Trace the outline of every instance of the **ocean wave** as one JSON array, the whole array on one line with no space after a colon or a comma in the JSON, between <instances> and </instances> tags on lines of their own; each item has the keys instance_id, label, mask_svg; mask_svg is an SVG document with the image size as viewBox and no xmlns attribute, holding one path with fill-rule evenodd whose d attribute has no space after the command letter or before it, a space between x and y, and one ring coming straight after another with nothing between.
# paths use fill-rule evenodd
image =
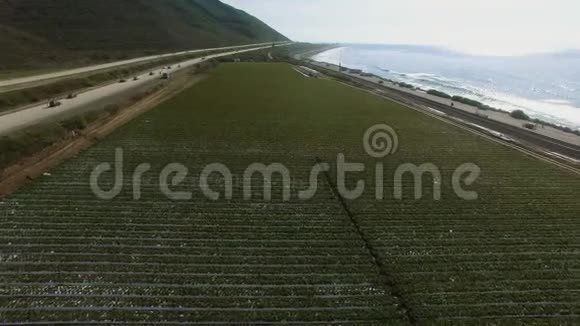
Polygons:
<instances>
[{"instance_id":1,"label":"ocean wave","mask_svg":"<svg viewBox=\"0 0 580 326\"><path fill-rule=\"evenodd\" d=\"M407 76L414 78L435 78L436 76L436 75L428 73L408 73Z\"/></svg>"},{"instance_id":2,"label":"ocean wave","mask_svg":"<svg viewBox=\"0 0 580 326\"><path fill-rule=\"evenodd\" d=\"M443 85L450 85L457 86L462 82L460 81L455 79L449 78L435 74L429 73L424 73L418 72L420 73L401 73L401 75L407 77L411 79L415 79L419 81L431 82L435 83L439 83Z\"/></svg>"},{"instance_id":3,"label":"ocean wave","mask_svg":"<svg viewBox=\"0 0 580 326\"><path fill-rule=\"evenodd\" d=\"M544 99L543 102L551 104L564 105L571 105L571 102L567 100L555 99Z\"/></svg>"}]
</instances>

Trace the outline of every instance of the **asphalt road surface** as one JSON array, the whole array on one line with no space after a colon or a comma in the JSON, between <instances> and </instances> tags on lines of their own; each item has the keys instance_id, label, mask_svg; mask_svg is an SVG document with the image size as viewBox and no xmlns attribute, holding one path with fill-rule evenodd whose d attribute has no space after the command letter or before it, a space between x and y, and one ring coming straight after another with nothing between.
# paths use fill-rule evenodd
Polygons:
<instances>
[{"instance_id":1,"label":"asphalt road surface","mask_svg":"<svg viewBox=\"0 0 580 326\"><path fill-rule=\"evenodd\" d=\"M240 53L254 51L271 47L271 42L269 45L247 49L222 53L208 56L203 59L197 58L174 64L171 70L165 68L153 70L153 75L149 75L149 72L138 76L138 80L128 79L123 83L113 83L79 94L76 98L61 100L62 105L54 108L48 108L46 103L45 103L22 110L0 116L0 135L5 135L39 123L52 121L62 117L69 116L82 111L89 107L96 106L100 108L107 104L107 99L116 99L125 94L133 92L161 78L161 74L165 72L172 73L187 68L204 61L219 57ZM292 43L285 43L277 46L284 46Z\"/></svg>"}]
</instances>

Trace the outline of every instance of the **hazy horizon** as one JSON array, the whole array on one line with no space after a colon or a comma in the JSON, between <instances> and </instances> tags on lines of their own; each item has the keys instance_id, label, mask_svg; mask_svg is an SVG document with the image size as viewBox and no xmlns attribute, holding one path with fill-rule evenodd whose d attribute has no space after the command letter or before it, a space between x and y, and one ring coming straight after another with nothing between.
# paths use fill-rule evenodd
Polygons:
<instances>
[{"instance_id":1,"label":"hazy horizon","mask_svg":"<svg viewBox=\"0 0 580 326\"><path fill-rule=\"evenodd\" d=\"M577 18L577 14L580 10L580 2L572 0L536 1L512 0L490 0L485 2L446 0L435 2L428 2L421 0L409 0L405 2L389 2L382 0L292 0L272 0L265 2L261 0L222 0L226 3L252 14L295 41L331 43L376 44L397 44L440 47L467 54L502 56L512 56L575 51L580 49L580 34L573 31L580 30L580 22Z\"/></svg>"}]
</instances>

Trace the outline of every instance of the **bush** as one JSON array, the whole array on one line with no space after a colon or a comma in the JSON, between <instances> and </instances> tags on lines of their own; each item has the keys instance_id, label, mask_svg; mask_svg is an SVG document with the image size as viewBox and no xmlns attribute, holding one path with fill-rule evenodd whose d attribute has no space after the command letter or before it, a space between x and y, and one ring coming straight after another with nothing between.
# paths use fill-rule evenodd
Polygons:
<instances>
[{"instance_id":1,"label":"bush","mask_svg":"<svg viewBox=\"0 0 580 326\"><path fill-rule=\"evenodd\" d=\"M103 112L101 111L92 111L87 113L86 113L82 116L87 127L88 127L89 124L92 123L97 120L103 116Z\"/></svg>"},{"instance_id":2,"label":"bush","mask_svg":"<svg viewBox=\"0 0 580 326\"><path fill-rule=\"evenodd\" d=\"M500 111L499 110L493 107L483 104L478 107L478 108L482 110L496 111Z\"/></svg>"},{"instance_id":3,"label":"bush","mask_svg":"<svg viewBox=\"0 0 580 326\"><path fill-rule=\"evenodd\" d=\"M462 104L470 105L476 107L480 107L484 105L481 102L467 98L459 96L453 96L452 99L453 100L457 102L464 103Z\"/></svg>"},{"instance_id":4,"label":"bush","mask_svg":"<svg viewBox=\"0 0 580 326\"><path fill-rule=\"evenodd\" d=\"M520 110L516 110L512 112L511 112L510 116L513 118L521 120L530 120L530 118L524 111Z\"/></svg>"},{"instance_id":5,"label":"bush","mask_svg":"<svg viewBox=\"0 0 580 326\"><path fill-rule=\"evenodd\" d=\"M439 91L431 89L432 90L427 91L428 94L436 96L447 99L451 99L452 97L452 96L444 92Z\"/></svg>"},{"instance_id":6,"label":"bush","mask_svg":"<svg viewBox=\"0 0 580 326\"><path fill-rule=\"evenodd\" d=\"M406 88L414 90L416 89L415 86L412 85L407 83L402 82L398 82L396 83L399 87Z\"/></svg>"},{"instance_id":7,"label":"bush","mask_svg":"<svg viewBox=\"0 0 580 326\"><path fill-rule=\"evenodd\" d=\"M65 129L69 131L78 130L82 130L86 128L87 127L87 123L83 117L74 117L76 118L71 118L60 122L59 124Z\"/></svg>"},{"instance_id":8,"label":"bush","mask_svg":"<svg viewBox=\"0 0 580 326\"><path fill-rule=\"evenodd\" d=\"M104 107L104 111L112 115L117 113L120 109L120 106L117 104L109 104Z\"/></svg>"}]
</instances>

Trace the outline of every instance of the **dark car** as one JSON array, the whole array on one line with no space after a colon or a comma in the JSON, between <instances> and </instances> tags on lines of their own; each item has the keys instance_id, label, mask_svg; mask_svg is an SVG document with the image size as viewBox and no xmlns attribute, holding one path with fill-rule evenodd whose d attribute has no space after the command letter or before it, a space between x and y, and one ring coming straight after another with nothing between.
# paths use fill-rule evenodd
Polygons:
<instances>
[{"instance_id":1,"label":"dark car","mask_svg":"<svg viewBox=\"0 0 580 326\"><path fill-rule=\"evenodd\" d=\"M55 99L54 100L50 100L48 104L48 108L52 108L60 106L62 103L59 101Z\"/></svg>"}]
</instances>

